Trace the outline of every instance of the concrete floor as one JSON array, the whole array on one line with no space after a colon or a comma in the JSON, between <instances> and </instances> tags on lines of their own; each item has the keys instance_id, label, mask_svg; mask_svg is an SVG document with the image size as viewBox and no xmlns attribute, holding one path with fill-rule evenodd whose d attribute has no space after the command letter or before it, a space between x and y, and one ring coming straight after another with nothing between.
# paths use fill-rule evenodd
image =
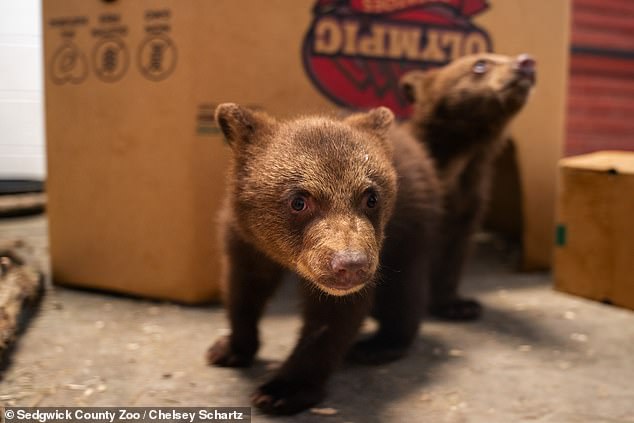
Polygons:
<instances>
[{"instance_id":1,"label":"concrete floor","mask_svg":"<svg viewBox=\"0 0 634 423\"><path fill-rule=\"evenodd\" d=\"M431 321L422 325L418 341L406 359L380 367L346 366L332 380L329 396L321 406L334 408L338 413L327 417L307 412L291 418L270 418L256 413L252 421L343 422L487 422L619 423L634 422L634 313L552 291L549 274L514 274L505 255L488 243L479 247L466 276L465 291L478 297L486 307L485 317L477 323L453 324ZM295 312L294 288L290 282L276 299L262 325L264 344L255 367L244 371L206 367L203 358L207 346L228 327L221 307L195 308L84 292L55 287L49 290L39 313L20 340L0 384L0 405L79 405L244 406L253 387L286 356L292 347L300 323ZM37 264L46 270L45 219L39 218L0 221L0 240L23 239L26 243L25 252L34 257Z\"/></svg>"}]
</instances>

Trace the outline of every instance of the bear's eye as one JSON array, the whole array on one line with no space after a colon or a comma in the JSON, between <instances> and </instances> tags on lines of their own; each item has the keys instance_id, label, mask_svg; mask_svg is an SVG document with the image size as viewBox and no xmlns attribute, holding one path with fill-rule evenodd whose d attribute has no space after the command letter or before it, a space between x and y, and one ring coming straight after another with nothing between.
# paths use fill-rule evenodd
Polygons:
<instances>
[{"instance_id":1,"label":"bear's eye","mask_svg":"<svg viewBox=\"0 0 634 423\"><path fill-rule=\"evenodd\" d=\"M473 65L472 70L475 74L481 75L487 72L488 68L488 62L485 60L479 60Z\"/></svg>"},{"instance_id":2,"label":"bear's eye","mask_svg":"<svg viewBox=\"0 0 634 423\"><path fill-rule=\"evenodd\" d=\"M293 197L290 202L290 206L293 212L301 212L307 209L307 198L302 195L298 195L294 197Z\"/></svg>"},{"instance_id":3,"label":"bear's eye","mask_svg":"<svg viewBox=\"0 0 634 423\"><path fill-rule=\"evenodd\" d=\"M372 191L366 194L366 206L369 208L375 208L378 202L378 197L376 193Z\"/></svg>"}]
</instances>

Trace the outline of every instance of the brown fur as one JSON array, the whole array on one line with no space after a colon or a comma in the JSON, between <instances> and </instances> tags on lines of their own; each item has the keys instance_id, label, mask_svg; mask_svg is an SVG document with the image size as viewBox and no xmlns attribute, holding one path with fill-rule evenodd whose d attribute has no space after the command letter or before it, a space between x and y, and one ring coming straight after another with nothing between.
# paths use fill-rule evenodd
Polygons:
<instances>
[{"instance_id":1,"label":"brown fur","mask_svg":"<svg viewBox=\"0 0 634 423\"><path fill-rule=\"evenodd\" d=\"M401 80L401 86L406 97L414 103L414 112L410 122L410 130L427 148L434 160L444 193L444 215L439 234L432 272L432 313L439 317L451 319L472 319L479 316L481 309L477 302L460 298L457 291L464 263L469 247L469 239L481 221L489 189L494 159L503 146L505 129L510 121L523 107L534 82L534 72L532 59L525 55L515 58L490 54L481 54L463 57L442 68L426 72L414 71L404 75Z\"/></svg>"},{"instance_id":2,"label":"brown fur","mask_svg":"<svg viewBox=\"0 0 634 423\"><path fill-rule=\"evenodd\" d=\"M393 116L389 109L381 108L340 120L313 116L279 123L265 114L250 111L234 104L223 104L217 108L216 119L233 151L233 161L228 181L228 196L222 215L225 251L226 302L232 334L217 341L209 350L207 357L211 364L225 366L248 366L252 361L259 346L257 326L265 305L287 270L300 275L303 303L303 326L297 346L277 373L256 391L252 399L254 405L269 413L288 414L302 410L322 400L327 379L349 349L363 320L372 310L379 323L379 330L371 339L358 342L350 356L362 361L381 362L399 357L414 339L426 301L430 237L439 205L438 185L432 166L421 145L409 134L392 126ZM305 211L294 210L297 205L306 205Z\"/></svg>"}]
</instances>

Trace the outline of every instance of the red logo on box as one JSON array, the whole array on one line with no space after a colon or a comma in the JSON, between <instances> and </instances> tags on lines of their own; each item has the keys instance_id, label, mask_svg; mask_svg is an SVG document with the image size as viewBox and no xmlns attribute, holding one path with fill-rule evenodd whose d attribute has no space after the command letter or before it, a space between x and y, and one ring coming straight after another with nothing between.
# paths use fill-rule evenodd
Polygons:
<instances>
[{"instance_id":1,"label":"red logo on box","mask_svg":"<svg viewBox=\"0 0 634 423\"><path fill-rule=\"evenodd\" d=\"M314 18L303 42L303 58L305 69L318 89L335 103L353 109L365 109L381 105L389 106L398 116L405 116L408 110L406 102L398 90L398 80L403 73L413 69L424 69L443 65L458 57L468 54L492 51L492 44L489 35L471 21L472 17L488 8L487 0L318 0L313 10Z\"/></svg>"}]
</instances>

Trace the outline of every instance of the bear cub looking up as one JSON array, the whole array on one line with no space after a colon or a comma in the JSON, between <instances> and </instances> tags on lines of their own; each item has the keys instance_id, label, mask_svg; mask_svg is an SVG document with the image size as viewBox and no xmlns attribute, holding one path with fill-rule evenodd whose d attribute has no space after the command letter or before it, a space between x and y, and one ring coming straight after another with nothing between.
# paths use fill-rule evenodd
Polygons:
<instances>
[{"instance_id":1,"label":"bear cub looking up","mask_svg":"<svg viewBox=\"0 0 634 423\"><path fill-rule=\"evenodd\" d=\"M431 279L432 315L451 320L470 320L480 316L481 308L476 301L458 297L458 287L471 238L483 217L493 170L494 160L504 145L506 127L524 106L535 83L535 60L525 53L516 57L492 54L477 54L460 58L443 67L427 71L410 71L399 80L404 95L415 107L409 123L411 133L426 147L434 161L443 192L443 204L444 214L439 229L440 236L435 245Z\"/></svg>"},{"instance_id":2,"label":"bear cub looking up","mask_svg":"<svg viewBox=\"0 0 634 423\"><path fill-rule=\"evenodd\" d=\"M253 404L268 413L291 414L312 406L324 397L327 379L349 350L351 359L377 363L399 358L415 338L426 303L427 279L432 228L440 208L440 197L433 167L422 146L414 138L393 125L394 116L389 109L379 108L341 120L324 117L308 117L287 121L278 121L266 114L228 103L217 107L216 120L232 150L227 197L221 216L225 256L223 281L231 334L216 341L206 355L212 365L238 367L251 365L259 346L258 323L266 303L280 282L285 271L291 271L300 276L303 302L303 326L295 349L271 379L257 389L252 398ZM380 326L375 334L351 347L362 322L371 312Z\"/></svg>"}]
</instances>

